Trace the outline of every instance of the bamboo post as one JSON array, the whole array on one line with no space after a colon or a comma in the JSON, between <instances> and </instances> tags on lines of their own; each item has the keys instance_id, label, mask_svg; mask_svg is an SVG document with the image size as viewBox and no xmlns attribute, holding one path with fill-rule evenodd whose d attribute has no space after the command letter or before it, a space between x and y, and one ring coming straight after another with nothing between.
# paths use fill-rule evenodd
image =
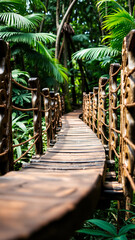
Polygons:
<instances>
[{"instance_id":1,"label":"bamboo post","mask_svg":"<svg viewBox=\"0 0 135 240\"><path fill-rule=\"evenodd\" d=\"M83 92L83 120L85 123L86 115L86 94L87 93Z\"/></svg>"},{"instance_id":2,"label":"bamboo post","mask_svg":"<svg viewBox=\"0 0 135 240\"><path fill-rule=\"evenodd\" d=\"M131 142L134 146L135 142L135 53L134 55L135 49L135 30L132 30L124 39L123 43L122 54L122 61L121 82L121 99L122 103L121 112L121 165L122 181L124 185L124 191L126 198L126 208L127 210L131 208L131 204L132 200L133 192L131 185L127 176L126 170L127 170L130 177L133 177L134 166L135 154L135 147L131 145ZM125 140L128 139L129 143ZM124 167L126 168L124 171Z\"/></svg>"},{"instance_id":3,"label":"bamboo post","mask_svg":"<svg viewBox=\"0 0 135 240\"><path fill-rule=\"evenodd\" d=\"M98 110L98 87L94 87L93 90L93 132L97 133L97 124Z\"/></svg>"},{"instance_id":4,"label":"bamboo post","mask_svg":"<svg viewBox=\"0 0 135 240\"><path fill-rule=\"evenodd\" d=\"M41 155L43 152L42 135L42 124L41 115L42 117L41 112L41 101L40 86L40 82L38 78L30 78L29 80L29 84L31 88L35 88L38 90L31 91L32 95L32 107L37 109L33 110L33 114L34 130L34 135L39 134L39 137L35 145L36 150L36 154L39 155Z\"/></svg>"},{"instance_id":5,"label":"bamboo post","mask_svg":"<svg viewBox=\"0 0 135 240\"><path fill-rule=\"evenodd\" d=\"M58 97L59 107L59 120L58 127L62 127L61 116L62 118L62 108L61 97L59 93Z\"/></svg>"},{"instance_id":6,"label":"bamboo post","mask_svg":"<svg viewBox=\"0 0 135 240\"><path fill-rule=\"evenodd\" d=\"M92 125L93 111L93 92L89 92L89 126L92 130Z\"/></svg>"},{"instance_id":7,"label":"bamboo post","mask_svg":"<svg viewBox=\"0 0 135 240\"><path fill-rule=\"evenodd\" d=\"M56 121L57 119L56 124L56 131L59 131L59 124L61 112L60 111L61 106L60 105L60 94L58 93L56 93L57 106L56 111L56 118L57 116Z\"/></svg>"},{"instance_id":8,"label":"bamboo post","mask_svg":"<svg viewBox=\"0 0 135 240\"><path fill-rule=\"evenodd\" d=\"M88 94L84 93L83 92L84 106L84 121L88 126L89 123L89 119L88 121L89 117L89 98Z\"/></svg>"},{"instance_id":9,"label":"bamboo post","mask_svg":"<svg viewBox=\"0 0 135 240\"><path fill-rule=\"evenodd\" d=\"M55 132L57 132L59 119L59 106L58 97L59 93L55 93L55 120L56 118L55 123Z\"/></svg>"},{"instance_id":10,"label":"bamboo post","mask_svg":"<svg viewBox=\"0 0 135 240\"><path fill-rule=\"evenodd\" d=\"M98 98L98 138L102 139L101 140L103 145L106 145L106 141L104 137L103 138L103 133L106 137L106 128L104 124L102 123L105 123L106 119L106 110L105 112L106 106L106 98L104 98L106 94L105 92L107 79L106 77L102 77L99 79L99 83Z\"/></svg>"},{"instance_id":11,"label":"bamboo post","mask_svg":"<svg viewBox=\"0 0 135 240\"><path fill-rule=\"evenodd\" d=\"M55 137L55 131L54 133L55 127L55 100L54 91L50 91L50 97L51 101L50 105L51 109L51 140L50 138L51 142L52 144Z\"/></svg>"},{"instance_id":12,"label":"bamboo post","mask_svg":"<svg viewBox=\"0 0 135 240\"><path fill-rule=\"evenodd\" d=\"M51 113L50 109L51 111L50 106L50 99L49 88L45 88L43 89L42 90L42 91L44 95L43 100L44 104L45 116L45 120L47 132L47 145L49 148L50 142L50 127L51 129L50 125L51 127L50 114L51 116L50 111Z\"/></svg>"},{"instance_id":13,"label":"bamboo post","mask_svg":"<svg viewBox=\"0 0 135 240\"><path fill-rule=\"evenodd\" d=\"M117 109L113 109L117 107L117 92L115 91L117 88L117 75L119 74L115 74L118 70L120 68L120 64L116 63L110 65L110 70L109 75L110 73L109 90L109 158L110 160L114 160L115 153L114 152L112 146L116 149L117 145L118 137L118 133L113 130L113 129L117 129Z\"/></svg>"},{"instance_id":14,"label":"bamboo post","mask_svg":"<svg viewBox=\"0 0 135 240\"><path fill-rule=\"evenodd\" d=\"M12 81L10 65L10 51L9 44L8 44L2 40L0 40L0 89L1 87L0 94L0 173L1 175L11 170L13 170L13 159L12 140Z\"/></svg>"},{"instance_id":15,"label":"bamboo post","mask_svg":"<svg viewBox=\"0 0 135 240\"><path fill-rule=\"evenodd\" d=\"M89 125L89 94L86 94L86 124Z\"/></svg>"},{"instance_id":16,"label":"bamboo post","mask_svg":"<svg viewBox=\"0 0 135 240\"><path fill-rule=\"evenodd\" d=\"M62 112L62 115L64 115L65 111L65 99L63 94L61 97Z\"/></svg>"}]
</instances>

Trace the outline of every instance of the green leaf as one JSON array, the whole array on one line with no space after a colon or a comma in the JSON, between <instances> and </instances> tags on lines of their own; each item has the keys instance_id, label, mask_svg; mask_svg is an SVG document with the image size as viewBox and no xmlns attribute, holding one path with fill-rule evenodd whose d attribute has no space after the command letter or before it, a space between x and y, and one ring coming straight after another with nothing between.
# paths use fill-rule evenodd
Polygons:
<instances>
[{"instance_id":1,"label":"green leaf","mask_svg":"<svg viewBox=\"0 0 135 240\"><path fill-rule=\"evenodd\" d=\"M96 236L110 237L111 237L113 236L108 233L104 233L106 232L99 230L85 229L80 229L82 230L78 230L77 232L91 235Z\"/></svg>"},{"instance_id":2,"label":"green leaf","mask_svg":"<svg viewBox=\"0 0 135 240\"><path fill-rule=\"evenodd\" d=\"M128 240L126 236L124 235L119 236L112 239L114 240Z\"/></svg>"},{"instance_id":3,"label":"green leaf","mask_svg":"<svg viewBox=\"0 0 135 240\"><path fill-rule=\"evenodd\" d=\"M117 235L121 235L126 233L131 230L135 229L135 224L129 224L125 226L124 226L119 230L119 234Z\"/></svg>"},{"instance_id":4,"label":"green leaf","mask_svg":"<svg viewBox=\"0 0 135 240\"><path fill-rule=\"evenodd\" d=\"M95 225L108 232L114 236L117 236L117 232L115 227L111 224L105 221L97 219L91 219L86 222L89 222Z\"/></svg>"},{"instance_id":5,"label":"green leaf","mask_svg":"<svg viewBox=\"0 0 135 240\"><path fill-rule=\"evenodd\" d=\"M26 117L24 116L28 116L26 114L22 114L16 118L16 113L13 113L12 116L12 125L16 124L16 122L20 119Z\"/></svg>"},{"instance_id":6,"label":"green leaf","mask_svg":"<svg viewBox=\"0 0 135 240\"><path fill-rule=\"evenodd\" d=\"M13 70L12 71L12 77L16 79L20 77L21 76L23 76L29 78L30 77L29 73L25 71L21 71L20 69L15 69Z\"/></svg>"},{"instance_id":7,"label":"green leaf","mask_svg":"<svg viewBox=\"0 0 135 240\"><path fill-rule=\"evenodd\" d=\"M25 132L27 131L27 129L23 122L16 122L16 125Z\"/></svg>"},{"instance_id":8,"label":"green leaf","mask_svg":"<svg viewBox=\"0 0 135 240\"><path fill-rule=\"evenodd\" d=\"M19 147L16 147L17 157L18 159L22 154L21 146L17 146ZM17 139L13 139L13 140L15 144L16 145L20 144L19 143Z\"/></svg>"}]
</instances>

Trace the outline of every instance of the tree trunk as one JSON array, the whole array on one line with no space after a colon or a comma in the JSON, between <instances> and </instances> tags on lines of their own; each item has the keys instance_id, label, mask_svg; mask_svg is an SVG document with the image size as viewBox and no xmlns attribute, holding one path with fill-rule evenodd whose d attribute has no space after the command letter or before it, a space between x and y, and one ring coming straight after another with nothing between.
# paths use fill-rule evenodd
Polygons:
<instances>
[{"instance_id":1,"label":"tree trunk","mask_svg":"<svg viewBox=\"0 0 135 240\"><path fill-rule=\"evenodd\" d=\"M70 13L73 7L77 0L73 0L73 1L69 6L60 24L57 32L56 42L55 49L55 58L58 59L59 50L59 46L61 31L63 26L65 21L66 21L67 17Z\"/></svg>"},{"instance_id":2,"label":"tree trunk","mask_svg":"<svg viewBox=\"0 0 135 240\"><path fill-rule=\"evenodd\" d=\"M82 65L82 60L77 60L79 67L81 75L82 83L82 95L83 97L83 93L85 90L85 82L87 86L86 78L85 80L85 75ZM69 38L73 51L76 52L76 50L73 42L71 36Z\"/></svg>"},{"instance_id":3,"label":"tree trunk","mask_svg":"<svg viewBox=\"0 0 135 240\"><path fill-rule=\"evenodd\" d=\"M71 80L72 90L72 94L73 104L76 104L76 97L75 86L74 75L71 71ZM70 42L68 40L68 54L70 65L70 69L73 69L72 61L71 56ZM67 36L68 38L69 40L69 36Z\"/></svg>"},{"instance_id":4,"label":"tree trunk","mask_svg":"<svg viewBox=\"0 0 135 240\"><path fill-rule=\"evenodd\" d=\"M59 26L59 12L60 4L60 0L57 0L56 9L56 28L58 32Z\"/></svg>"},{"instance_id":5,"label":"tree trunk","mask_svg":"<svg viewBox=\"0 0 135 240\"><path fill-rule=\"evenodd\" d=\"M129 10L130 15L134 14L133 13L134 4L134 0L128 0Z\"/></svg>"}]
</instances>

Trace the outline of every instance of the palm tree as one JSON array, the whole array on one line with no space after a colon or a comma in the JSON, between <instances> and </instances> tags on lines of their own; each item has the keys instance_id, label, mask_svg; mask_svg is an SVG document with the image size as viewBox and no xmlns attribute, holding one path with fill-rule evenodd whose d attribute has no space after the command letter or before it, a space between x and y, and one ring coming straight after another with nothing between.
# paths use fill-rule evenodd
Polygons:
<instances>
[{"instance_id":1,"label":"palm tree","mask_svg":"<svg viewBox=\"0 0 135 240\"><path fill-rule=\"evenodd\" d=\"M56 38L54 34L50 33L38 33L37 30L43 18L43 14L36 13L28 14L26 15L25 3L24 5L22 4L27 2L23 0L20 1L18 0L0 0L0 38L1 38L11 43L13 50L17 52L18 55L19 51L27 58L27 54L31 58L36 55L35 61L35 65L39 64L39 65L43 67L43 71L45 70L59 81L62 82L63 78L67 78L66 69L59 64L52 56L48 48L47 49L47 44L55 42ZM23 15L19 13L23 13Z\"/></svg>"},{"instance_id":2,"label":"palm tree","mask_svg":"<svg viewBox=\"0 0 135 240\"><path fill-rule=\"evenodd\" d=\"M131 30L135 28L135 22L133 16L130 15L119 3L114 0L98 0L97 5L98 8L100 12L101 16L104 20L103 19L102 27L106 32L107 33L104 37L102 41L103 45L96 48L90 48L79 51L78 52L74 54L74 58L78 59L83 58L87 60L90 59L99 59L105 57L120 56L121 52L122 45L123 39ZM108 3L107 8L107 15L105 15L106 13L106 3Z\"/></svg>"}]
</instances>

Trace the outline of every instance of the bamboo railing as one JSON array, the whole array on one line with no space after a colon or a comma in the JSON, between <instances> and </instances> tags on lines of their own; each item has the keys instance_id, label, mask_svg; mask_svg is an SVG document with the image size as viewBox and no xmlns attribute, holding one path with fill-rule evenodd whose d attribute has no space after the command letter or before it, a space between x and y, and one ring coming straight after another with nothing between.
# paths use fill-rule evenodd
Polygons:
<instances>
[{"instance_id":1,"label":"bamboo railing","mask_svg":"<svg viewBox=\"0 0 135 240\"><path fill-rule=\"evenodd\" d=\"M38 78L30 78L29 83L30 87L26 87L17 82L11 77L10 60L10 49L8 44L2 40L0 40L0 50L1 48L0 57L0 175L4 174L14 168L14 164L16 163L29 152L35 144L35 149L36 155L41 155L43 152L43 145L42 138L45 133L47 136L47 145L49 146L51 142L53 142L55 138L56 132L61 125L60 119L64 110L64 97L59 95L59 93L54 93L54 91L49 92L49 88L45 88L40 92L40 82ZM12 109L24 112L33 111L33 116L34 136L28 139L27 140L16 145L13 145L12 138ZM21 88L31 91L32 97L32 107L27 109L21 108L12 104L12 82ZM13 149L29 142L34 139L34 141L31 145L19 158L14 160L13 153ZM43 132L42 127L42 118L43 114L45 118L46 128Z\"/></svg>"},{"instance_id":2,"label":"bamboo railing","mask_svg":"<svg viewBox=\"0 0 135 240\"><path fill-rule=\"evenodd\" d=\"M129 209L130 204L132 200L133 192L135 189L134 173L135 153L135 53L134 55L135 47L135 30L132 30L124 39L123 43L122 52L122 65L116 64L111 64L110 66L109 79L102 77L99 80L99 85L98 90L94 88L92 93L86 94L85 92L83 95L83 120L97 135L101 140L104 146L109 148L109 159L112 160L118 161L118 181L122 184L124 192L126 199L126 209Z\"/></svg>"}]
</instances>

